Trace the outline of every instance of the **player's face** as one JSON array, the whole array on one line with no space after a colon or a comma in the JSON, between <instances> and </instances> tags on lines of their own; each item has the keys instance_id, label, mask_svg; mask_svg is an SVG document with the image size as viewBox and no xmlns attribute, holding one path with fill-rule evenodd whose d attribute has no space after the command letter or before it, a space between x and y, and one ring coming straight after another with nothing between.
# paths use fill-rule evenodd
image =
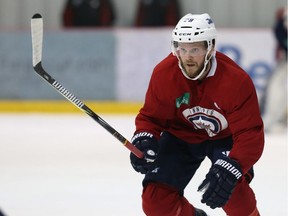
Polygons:
<instances>
[{"instance_id":1,"label":"player's face","mask_svg":"<svg viewBox=\"0 0 288 216\"><path fill-rule=\"evenodd\" d=\"M177 54L181 61L182 66L186 72L189 77L193 78L197 76L202 70L204 66L204 62L205 56L207 52L207 48L205 46L205 42L195 42L193 43L179 43L178 47L177 48Z\"/></svg>"}]
</instances>

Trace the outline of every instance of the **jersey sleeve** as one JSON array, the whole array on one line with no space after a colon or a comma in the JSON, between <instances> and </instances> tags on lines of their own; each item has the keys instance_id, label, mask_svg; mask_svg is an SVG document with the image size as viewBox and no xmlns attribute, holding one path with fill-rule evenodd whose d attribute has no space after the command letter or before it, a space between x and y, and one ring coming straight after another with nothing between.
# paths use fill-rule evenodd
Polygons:
<instances>
[{"instance_id":1,"label":"jersey sleeve","mask_svg":"<svg viewBox=\"0 0 288 216\"><path fill-rule=\"evenodd\" d=\"M256 91L251 79L247 76L240 85L239 90L232 107L228 114L229 127L233 135L234 144L229 156L239 162L241 166L244 174L258 161L261 156L263 151L264 145L264 140L263 123L261 117L257 98Z\"/></svg>"},{"instance_id":2,"label":"jersey sleeve","mask_svg":"<svg viewBox=\"0 0 288 216\"><path fill-rule=\"evenodd\" d=\"M169 92L168 94L169 88L163 82L159 77L160 77L157 71L154 70L152 75L150 81L146 94L144 106L140 110L139 114L136 117L135 121L136 129L136 133L142 131L146 131L151 133L158 139L159 139L161 132L165 130L168 126L170 121L173 117L175 111L171 105L171 98L169 98Z\"/></svg>"}]
</instances>

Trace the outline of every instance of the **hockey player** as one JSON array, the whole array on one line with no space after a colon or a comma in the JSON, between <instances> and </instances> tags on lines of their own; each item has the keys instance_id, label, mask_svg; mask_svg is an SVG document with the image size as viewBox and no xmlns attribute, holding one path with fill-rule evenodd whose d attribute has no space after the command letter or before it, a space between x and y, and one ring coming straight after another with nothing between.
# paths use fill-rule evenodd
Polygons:
<instances>
[{"instance_id":1,"label":"hockey player","mask_svg":"<svg viewBox=\"0 0 288 216\"><path fill-rule=\"evenodd\" d=\"M180 17L180 13L179 9L181 5L179 1L177 0L139 0L137 5L135 21L135 26L140 27L149 27L170 26L175 26L177 23Z\"/></svg>"},{"instance_id":2,"label":"hockey player","mask_svg":"<svg viewBox=\"0 0 288 216\"><path fill-rule=\"evenodd\" d=\"M201 201L213 209L220 207L230 216L259 216L254 193L249 184L253 176L252 168L262 154L264 143L263 123L260 114L256 91L248 74L229 58L223 54L215 51L216 31L213 21L208 14L194 15L188 14L181 18L172 33L172 52L154 68L146 95L145 103L135 120L136 130L131 142L145 154L144 160L130 154L131 164L136 171L145 174L143 182L142 205L144 213L149 216L203 216L207 215L204 211L196 208L184 197L184 190L206 156L213 162L209 171L197 190L203 192Z\"/></svg>"},{"instance_id":3,"label":"hockey player","mask_svg":"<svg viewBox=\"0 0 288 216\"><path fill-rule=\"evenodd\" d=\"M279 132L287 130L287 7L280 7L276 12L276 19L275 23L273 27L273 32L277 43L276 54L276 60L277 64L270 78L267 89L264 111L263 119L265 127L265 132Z\"/></svg>"},{"instance_id":4,"label":"hockey player","mask_svg":"<svg viewBox=\"0 0 288 216\"><path fill-rule=\"evenodd\" d=\"M62 16L63 26L68 28L73 27L106 27L113 26L115 19L115 13L114 6L111 0L67 0L64 8Z\"/></svg>"}]
</instances>

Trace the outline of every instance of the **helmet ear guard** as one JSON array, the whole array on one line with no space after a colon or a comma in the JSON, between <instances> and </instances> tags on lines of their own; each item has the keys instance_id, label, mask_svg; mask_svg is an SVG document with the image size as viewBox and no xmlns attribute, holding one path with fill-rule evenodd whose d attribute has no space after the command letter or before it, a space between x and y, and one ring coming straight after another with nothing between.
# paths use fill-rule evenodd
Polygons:
<instances>
[{"instance_id":1,"label":"helmet ear guard","mask_svg":"<svg viewBox=\"0 0 288 216\"><path fill-rule=\"evenodd\" d=\"M177 56L176 51L177 48L179 43L177 41L173 41L172 39L171 44L171 49L174 56Z\"/></svg>"}]
</instances>

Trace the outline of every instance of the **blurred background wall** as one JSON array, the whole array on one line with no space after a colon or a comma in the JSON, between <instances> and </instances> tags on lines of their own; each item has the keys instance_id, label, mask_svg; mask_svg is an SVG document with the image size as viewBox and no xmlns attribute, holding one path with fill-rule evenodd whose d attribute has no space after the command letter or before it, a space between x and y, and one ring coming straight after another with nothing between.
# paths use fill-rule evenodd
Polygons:
<instances>
[{"instance_id":1,"label":"blurred background wall","mask_svg":"<svg viewBox=\"0 0 288 216\"><path fill-rule=\"evenodd\" d=\"M179 0L180 6L180 14L183 15L190 12L195 13L201 13L205 12L209 13L212 18L217 21L217 27L242 28L270 28L273 23L275 10L281 6L287 5L287 0L243 0L239 1L233 0ZM46 28L61 28L61 17L66 0L0 0L0 28L16 28L20 29L29 27L28 21L33 13L37 12L42 13L46 18ZM115 8L117 18L115 25L120 27L127 27L132 26L135 16L138 0L112 0Z\"/></svg>"},{"instance_id":2,"label":"blurred background wall","mask_svg":"<svg viewBox=\"0 0 288 216\"><path fill-rule=\"evenodd\" d=\"M30 27L30 19L34 13L41 13L44 19L44 34L43 65L51 75L79 98L86 101L107 101L129 103L133 102L137 104L136 110L141 106L153 67L170 52L171 31L174 26L162 26L158 28L148 26L141 28L135 26L139 1L133 0L111 0L114 8L115 18L110 26L105 26L89 28L64 28L63 23L63 14L67 0L0 0L0 111L20 111L59 110L59 106L55 106L51 101L63 102L67 101L33 73ZM260 106L264 107L266 86L276 64L275 57L276 42L272 29L275 22L275 14L278 8L287 5L286 0L244 0L240 1L228 0L179 0L179 17L189 13L209 13L215 22L218 31L217 48L228 55L247 71L252 78L257 90ZM110 104L102 110L109 110L114 106ZM96 110L101 106L97 105L91 108ZM70 112L69 106L62 109ZM89 0L97 3L101 0ZM147 3L153 0L141 0ZM77 3L81 0L70 0ZM164 2L169 0L158 0ZM49 105L53 107L48 109Z\"/></svg>"}]
</instances>

